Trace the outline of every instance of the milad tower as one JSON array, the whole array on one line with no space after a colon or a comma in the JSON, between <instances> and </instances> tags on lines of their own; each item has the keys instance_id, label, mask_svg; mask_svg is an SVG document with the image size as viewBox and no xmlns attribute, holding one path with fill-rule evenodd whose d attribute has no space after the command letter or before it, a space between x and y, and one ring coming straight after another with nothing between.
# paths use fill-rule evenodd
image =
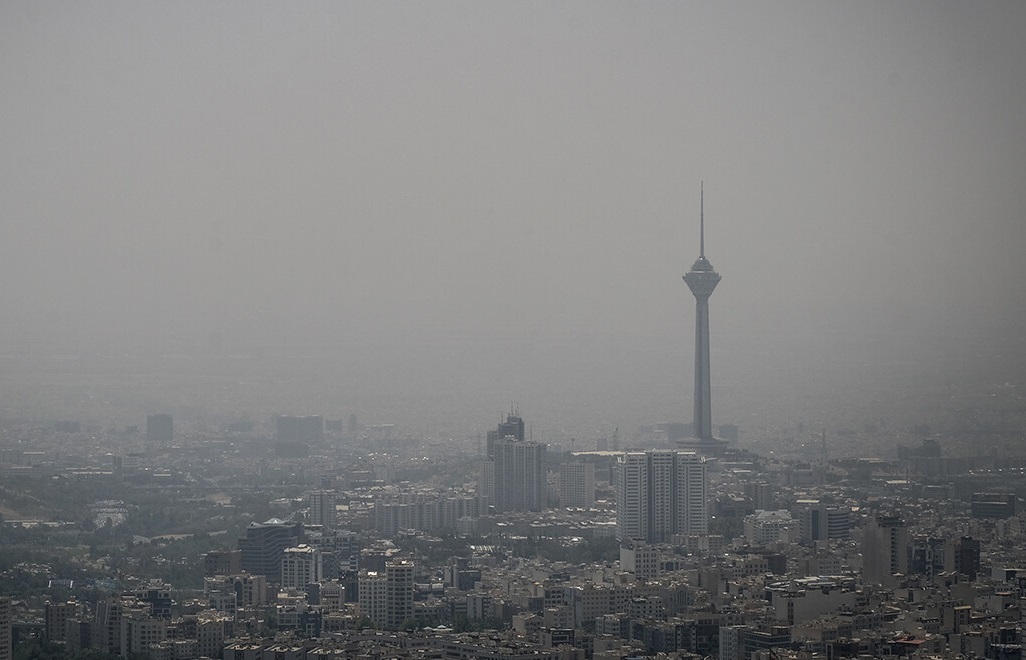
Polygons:
<instances>
[{"instance_id":1,"label":"milad tower","mask_svg":"<svg viewBox=\"0 0 1026 660\"><path fill-rule=\"evenodd\" d=\"M713 437L711 407L709 299L721 278L704 254L704 183L701 190L700 207L700 255L683 279L696 299L694 394L693 438L678 439L678 445L684 449L692 449L705 453L721 453L727 443Z\"/></svg>"}]
</instances>

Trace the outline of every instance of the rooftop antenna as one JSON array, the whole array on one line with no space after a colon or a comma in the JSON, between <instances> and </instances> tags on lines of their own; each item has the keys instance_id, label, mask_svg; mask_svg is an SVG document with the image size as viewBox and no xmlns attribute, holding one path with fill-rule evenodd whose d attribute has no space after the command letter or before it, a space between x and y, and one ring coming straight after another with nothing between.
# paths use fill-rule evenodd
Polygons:
<instances>
[{"instance_id":1,"label":"rooftop antenna","mask_svg":"<svg viewBox=\"0 0 1026 660\"><path fill-rule=\"evenodd\" d=\"M700 258L704 258L704 179L701 183L700 192Z\"/></svg>"}]
</instances>

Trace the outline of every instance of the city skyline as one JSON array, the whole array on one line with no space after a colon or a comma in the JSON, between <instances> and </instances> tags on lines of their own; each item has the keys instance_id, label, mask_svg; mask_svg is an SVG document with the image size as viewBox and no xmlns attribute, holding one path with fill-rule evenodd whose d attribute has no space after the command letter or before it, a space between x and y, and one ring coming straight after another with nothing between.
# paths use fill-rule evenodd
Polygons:
<instances>
[{"instance_id":1,"label":"city skyline","mask_svg":"<svg viewBox=\"0 0 1026 660\"><path fill-rule=\"evenodd\" d=\"M1026 51L1016 27L1026 20L1021 4L1001 2L971 9L958 2L869 5L739 2L626 7L609 2L556 5L329 6L296 13L267 2L200 9L192 5L67 7L14 1L0 8L2 142L0 340L5 418L77 417L107 427L140 424L140 416L165 411L197 429L209 418L276 413L349 415L433 434L481 428L468 414L514 397L532 412L537 432L568 440L687 416L680 403L691 388L681 330L691 319L679 302L680 248L694 231L679 218L693 198L692 183L704 178L715 201L716 263L731 279L717 295L712 353L717 420L739 425L743 437L780 435L784 425L861 427L864 419L909 425L971 382L987 395L1021 386L1026 277L1019 253L1025 243L1022 115Z\"/></svg>"},{"instance_id":2,"label":"city skyline","mask_svg":"<svg viewBox=\"0 0 1026 660\"><path fill-rule=\"evenodd\" d=\"M581 0L552 3L276 3L260 0L207 3L57 3L11 0L0 4L0 493L0 658L410 658L589 658L1020 657L1026 635L1026 507L1026 186L1026 2L946 0L862 3L811 0L633 3ZM710 183L710 225L705 224L704 185Z\"/></svg>"}]
</instances>

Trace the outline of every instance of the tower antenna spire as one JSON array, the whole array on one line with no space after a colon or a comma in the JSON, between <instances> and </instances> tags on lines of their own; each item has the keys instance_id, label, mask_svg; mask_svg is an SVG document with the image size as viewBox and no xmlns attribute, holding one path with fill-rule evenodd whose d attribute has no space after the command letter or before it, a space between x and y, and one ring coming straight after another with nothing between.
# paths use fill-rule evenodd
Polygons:
<instances>
[{"instance_id":1,"label":"tower antenna spire","mask_svg":"<svg viewBox=\"0 0 1026 660\"><path fill-rule=\"evenodd\" d=\"M704 179L700 185L700 254L700 258L704 258L704 184Z\"/></svg>"}]
</instances>

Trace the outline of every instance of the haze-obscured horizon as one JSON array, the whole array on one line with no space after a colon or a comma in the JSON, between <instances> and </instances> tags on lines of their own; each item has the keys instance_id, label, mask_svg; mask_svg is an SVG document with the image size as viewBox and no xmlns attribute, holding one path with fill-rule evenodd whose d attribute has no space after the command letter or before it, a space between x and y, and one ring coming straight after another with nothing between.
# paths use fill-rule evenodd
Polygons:
<instances>
[{"instance_id":1,"label":"haze-obscured horizon","mask_svg":"<svg viewBox=\"0 0 1026 660\"><path fill-rule=\"evenodd\" d=\"M399 423L415 434L489 428L512 400L551 438L595 437L639 423L690 419L694 300L680 278L698 255L699 185L705 181L706 254L724 279L711 300L715 422L759 429L796 422L835 427L884 419L913 423L1002 387L1003 406L1022 405L1026 311L1026 131L1026 6L1014 2L746 3L70 3L7 2L0 12L0 417L86 416L107 424L135 423L148 412L175 410L178 419L307 412Z\"/></svg>"}]
</instances>

